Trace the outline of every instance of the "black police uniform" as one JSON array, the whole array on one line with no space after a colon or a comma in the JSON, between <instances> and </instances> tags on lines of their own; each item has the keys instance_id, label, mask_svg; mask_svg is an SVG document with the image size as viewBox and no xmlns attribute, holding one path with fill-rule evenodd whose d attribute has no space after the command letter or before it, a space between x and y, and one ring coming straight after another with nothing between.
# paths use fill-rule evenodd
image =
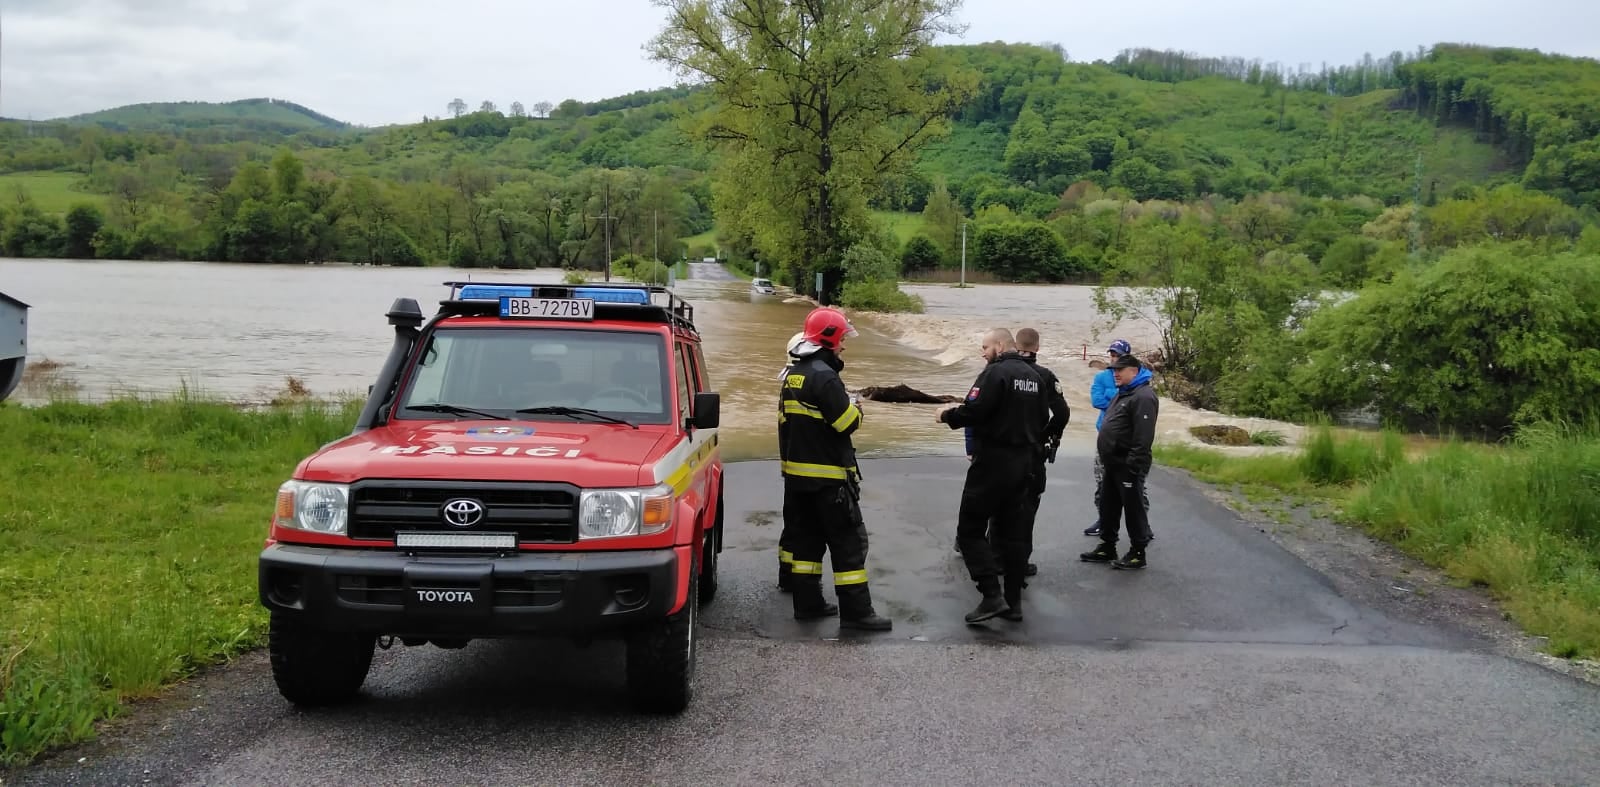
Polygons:
<instances>
[{"instance_id":1,"label":"black police uniform","mask_svg":"<svg viewBox=\"0 0 1600 787\"><path fill-rule=\"evenodd\" d=\"M1018 535L1030 544L1029 553L1031 554L1032 536L1036 517L1046 485L1047 476L1045 464L1054 461L1055 453L1070 418L1070 409L1057 376L1048 368L1038 364L1035 353L1018 353L1029 364L1040 377L1046 402L1049 410L1049 419L1044 427L1044 444L1033 467L1031 476L1032 484L1024 497L1020 529ZM1037 574L1036 567L1031 563L1027 565L1027 575Z\"/></svg>"},{"instance_id":2,"label":"black police uniform","mask_svg":"<svg viewBox=\"0 0 1600 787\"><path fill-rule=\"evenodd\" d=\"M824 349L792 363L780 392L779 435L780 468L784 479L784 517L791 529L792 557L790 583L795 618L804 620L840 614L842 626L880 630L891 628L890 621L875 614L871 600L865 564L868 540L859 505L860 473L850 435L860 426L861 410L852 403L838 372L845 365L832 350ZM831 552L834 583L840 606L825 603L821 589L822 560L825 552Z\"/></svg>"},{"instance_id":3,"label":"black police uniform","mask_svg":"<svg viewBox=\"0 0 1600 787\"><path fill-rule=\"evenodd\" d=\"M1022 534L1024 498L1034 482L1031 475L1043 452L1043 439L1047 418L1044 384L1036 369L1016 352L1004 352L989 363L977 378L964 403L942 414L940 419L952 428L973 427L974 451L963 490L958 517L957 537L965 564L986 601L968 618L971 623L1007 612L1010 606L1020 617L1020 595L1031 544ZM985 537L992 524L999 542L1004 545L1005 604L999 604L1001 570Z\"/></svg>"}]
</instances>

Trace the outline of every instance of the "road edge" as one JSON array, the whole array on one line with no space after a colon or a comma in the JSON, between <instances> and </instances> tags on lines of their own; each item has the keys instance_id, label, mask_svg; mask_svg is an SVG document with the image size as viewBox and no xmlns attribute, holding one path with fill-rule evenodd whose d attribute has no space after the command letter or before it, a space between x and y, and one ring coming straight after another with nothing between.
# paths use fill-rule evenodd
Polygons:
<instances>
[{"instance_id":1,"label":"road edge","mask_svg":"<svg viewBox=\"0 0 1600 787\"><path fill-rule=\"evenodd\" d=\"M1491 652L1600 687L1600 660L1563 659L1540 651L1547 638L1531 634L1516 624L1500 602L1484 589L1463 586L1443 572L1403 552L1399 548L1285 498L1270 502L1251 501L1240 491L1203 481L1181 467L1160 465L1213 501L1224 507L1330 581L1339 595L1361 604L1422 623L1461 629L1491 644Z\"/></svg>"}]
</instances>

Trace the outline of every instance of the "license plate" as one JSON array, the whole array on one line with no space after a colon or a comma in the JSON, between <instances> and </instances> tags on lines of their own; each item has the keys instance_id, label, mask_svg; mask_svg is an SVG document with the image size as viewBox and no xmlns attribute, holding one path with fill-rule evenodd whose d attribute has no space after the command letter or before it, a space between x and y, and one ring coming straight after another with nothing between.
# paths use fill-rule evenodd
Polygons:
<instances>
[{"instance_id":1,"label":"license plate","mask_svg":"<svg viewBox=\"0 0 1600 787\"><path fill-rule=\"evenodd\" d=\"M518 319L554 319L593 320L595 302L591 299L574 299L527 297L501 297L500 302L500 317Z\"/></svg>"}]
</instances>

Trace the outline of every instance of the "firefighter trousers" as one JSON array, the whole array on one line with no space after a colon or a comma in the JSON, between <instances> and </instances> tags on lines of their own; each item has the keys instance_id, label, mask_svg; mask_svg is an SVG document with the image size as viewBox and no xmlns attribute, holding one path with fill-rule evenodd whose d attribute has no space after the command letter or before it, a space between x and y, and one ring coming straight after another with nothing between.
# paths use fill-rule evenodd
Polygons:
<instances>
[{"instance_id":1,"label":"firefighter trousers","mask_svg":"<svg viewBox=\"0 0 1600 787\"><path fill-rule=\"evenodd\" d=\"M874 615L865 564L868 547L868 539L855 488L850 485L836 485L813 490L786 484L784 507L793 557L790 567L794 609L797 615L817 611L825 606L821 585L824 554L831 555L833 578L841 618L851 620L863 619Z\"/></svg>"},{"instance_id":2,"label":"firefighter trousers","mask_svg":"<svg viewBox=\"0 0 1600 787\"><path fill-rule=\"evenodd\" d=\"M1036 508L1038 498L1030 493L1036 484L1033 478L1033 462L1027 451L1014 449L981 452L970 464L962 494L958 517L957 538L966 567L981 592L987 596L1001 592L1000 573L1006 576L1006 590L1020 592L1032 546L1027 526L1030 495ZM999 549L991 548L990 537L999 545Z\"/></svg>"}]
</instances>

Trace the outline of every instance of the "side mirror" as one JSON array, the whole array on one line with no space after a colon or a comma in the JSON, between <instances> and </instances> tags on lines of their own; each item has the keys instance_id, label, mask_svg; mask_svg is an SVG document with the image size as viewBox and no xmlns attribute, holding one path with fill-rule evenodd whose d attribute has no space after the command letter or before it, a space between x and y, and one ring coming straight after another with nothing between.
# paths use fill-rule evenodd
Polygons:
<instances>
[{"instance_id":1,"label":"side mirror","mask_svg":"<svg viewBox=\"0 0 1600 787\"><path fill-rule=\"evenodd\" d=\"M692 425L696 429L707 429L718 428L720 421L720 397L718 393L712 392L699 392L694 395Z\"/></svg>"}]
</instances>

